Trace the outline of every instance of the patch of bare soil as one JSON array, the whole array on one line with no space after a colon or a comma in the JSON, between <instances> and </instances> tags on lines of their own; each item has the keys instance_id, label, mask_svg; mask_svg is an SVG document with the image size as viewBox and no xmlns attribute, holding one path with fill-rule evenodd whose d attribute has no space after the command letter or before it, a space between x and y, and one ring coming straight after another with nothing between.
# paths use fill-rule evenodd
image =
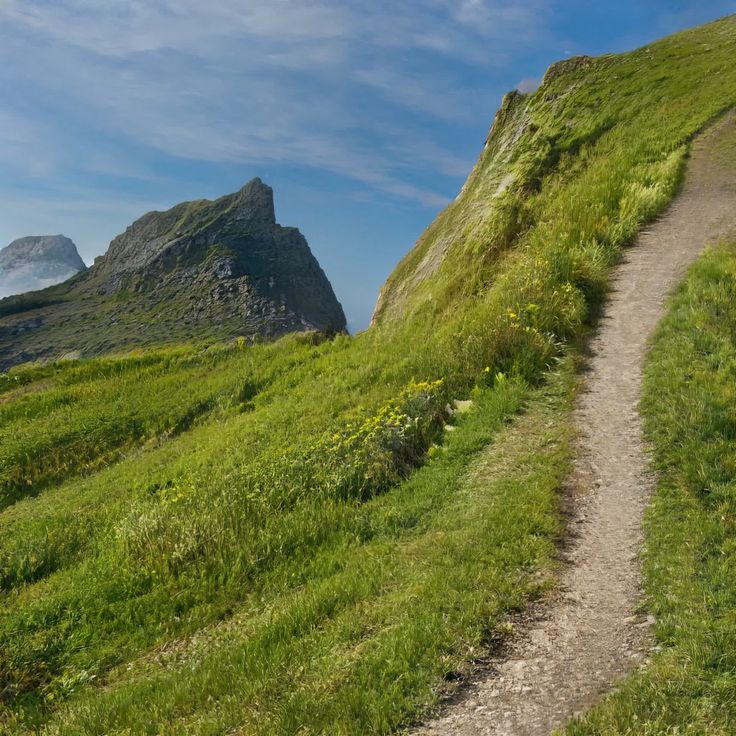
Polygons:
<instances>
[{"instance_id":1,"label":"patch of bare soil","mask_svg":"<svg viewBox=\"0 0 736 736\"><path fill-rule=\"evenodd\" d=\"M477 679L453 698L435 720L415 733L419 736L546 736L592 705L620 679L645 660L652 646L651 617L641 613L640 555L643 543L642 518L653 487L638 408L642 384L642 366L651 334L663 314L665 298L704 247L736 232L736 168L723 151L736 150L736 115L731 114L695 141L683 190L663 216L642 233L635 244L625 252L595 338L575 416L579 447L574 476L570 538L559 580L559 592Z\"/></svg>"}]
</instances>

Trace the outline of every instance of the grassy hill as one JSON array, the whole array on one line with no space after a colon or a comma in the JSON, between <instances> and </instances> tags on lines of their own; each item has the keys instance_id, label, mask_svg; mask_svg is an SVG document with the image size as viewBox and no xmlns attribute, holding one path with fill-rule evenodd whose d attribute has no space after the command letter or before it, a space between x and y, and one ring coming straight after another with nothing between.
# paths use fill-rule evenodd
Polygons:
<instances>
[{"instance_id":1,"label":"grassy hill","mask_svg":"<svg viewBox=\"0 0 736 736\"><path fill-rule=\"evenodd\" d=\"M475 169L458 199L435 221L383 288L373 329L356 337L288 336L271 345L194 345L15 369L0 377L0 727L14 734L201 734L388 733L411 722L484 648L509 632L509 616L548 586L562 521L557 493L568 469L576 345L584 337L621 249L675 195L691 138L736 103L736 16L627 53L554 65L537 93L508 95ZM468 413L450 409L456 399L473 399Z\"/></svg>"}]
</instances>

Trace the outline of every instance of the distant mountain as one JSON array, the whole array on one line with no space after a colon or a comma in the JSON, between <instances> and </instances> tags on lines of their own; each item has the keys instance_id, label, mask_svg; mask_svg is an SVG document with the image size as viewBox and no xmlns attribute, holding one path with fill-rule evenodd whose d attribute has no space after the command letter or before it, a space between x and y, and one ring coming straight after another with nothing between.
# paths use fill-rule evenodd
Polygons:
<instances>
[{"instance_id":1,"label":"distant mountain","mask_svg":"<svg viewBox=\"0 0 736 736\"><path fill-rule=\"evenodd\" d=\"M42 289L66 280L87 267L81 258L73 241L62 235L24 237L14 241L0 251L0 298L33 290Z\"/></svg>"},{"instance_id":2,"label":"distant mountain","mask_svg":"<svg viewBox=\"0 0 736 736\"><path fill-rule=\"evenodd\" d=\"M256 177L237 192L214 201L202 200L182 203L165 212L149 212L113 240L106 254L96 259L94 265L61 284L40 291L0 300L0 369L25 360L55 357L73 350L87 356L121 348L189 340L263 336L269 338L293 331L315 330L332 332L345 331L346 319L329 282L299 230L276 224L272 189Z\"/></svg>"}]
</instances>

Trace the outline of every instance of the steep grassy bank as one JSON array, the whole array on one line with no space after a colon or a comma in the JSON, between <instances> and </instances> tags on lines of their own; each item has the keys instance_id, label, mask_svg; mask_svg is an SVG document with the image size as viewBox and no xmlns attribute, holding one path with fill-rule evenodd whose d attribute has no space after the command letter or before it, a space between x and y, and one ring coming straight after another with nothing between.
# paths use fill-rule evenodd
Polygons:
<instances>
[{"instance_id":1,"label":"steep grassy bank","mask_svg":"<svg viewBox=\"0 0 736 736\"><path fill-rule=\"evenodd\" d=\"M728 19L627 54L558 66L535 95L510 97L463 195L444 213L392 278L379 309L377 327L354 339L344 336L317 345L301 337L245 349L219 347L214 360L192 348L172 357L171 371L122 382L101 363L11 371L5 411L20 416L25 401L31 416L12 433L21 458L32 447L59 448L70 468L31 478L24 495L0 513L0 696L7 731L60 733L224 733L295 733L388 733L426 705L440 679L468 660L489 633L502 631L508 612L539 590L559 529L555 494L565 469L569 366L543 388L535 388L586 329L621 247L676 191L690 138L736 101L736 20ZM75 463L63 434L50 434L47 409L77 369L90 372L74 389L68 423L86 427L120 386L115 412L142 421L145 431L124 435L112 453L93 441L92 460ZM477 409L450 432L447 402L474 395ZM198 394L218 405L178 432L170 430L196 403ZM529 413L509 429L505 423L527 403Z\"/></svg>"},{"instance_id":2,"label":"steep grassy bank","mask_svg":"<svg viewBox=\"0 0 736 736\"><path fill-rule=\"evenodd\" d=\"M655 654L652 663L582 722L568 728L568 734L703 734L716 735L736 733L736 413L736 246L715 248L700 259L672 301L671 310L658 331L648 363L643 408L661 480L647 520L646 582L650 608L657 617L656 631L661 651Z\"/></svg>"}]
</instances>

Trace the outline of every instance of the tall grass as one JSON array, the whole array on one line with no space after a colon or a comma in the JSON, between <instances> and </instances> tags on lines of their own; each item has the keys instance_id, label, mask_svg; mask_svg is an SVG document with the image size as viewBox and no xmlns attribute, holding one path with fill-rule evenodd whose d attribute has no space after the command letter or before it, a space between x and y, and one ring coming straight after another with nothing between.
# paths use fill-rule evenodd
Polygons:
<instances>
[{"instance_id":1,"label":"tall grass","mask_svg":"<svg viewBox=\"0 0 736 736\"><path fill-rule=\"evenodd\" d=\"M233 610L220 610L215 623L109 673L101 690L88 688L101 671L84 669L83 681L57 677L45 698L72 697L47 726L49 733L106 733L127 728L136 733L221 733L237 727L253 733L296 733L300 725L307 732L351 733L388 731L436 696L436 682L457 677L457 669L489 640L506 632L506 614L543 589L558 526L554 513L556 488L565 472L569 432L565 418L571 395L570 365L566 363L549 387L530 396L522 382L507 380L499 388L476 390L474 411L464 416L431 461L398 488L362 503L337 501L280 520L282 531L294 527L301 547L278 556ZM528 412L478 458L510 414L527 398ZM210 592L206 605L226 604Z\"/></svg>"}]
</instances>

